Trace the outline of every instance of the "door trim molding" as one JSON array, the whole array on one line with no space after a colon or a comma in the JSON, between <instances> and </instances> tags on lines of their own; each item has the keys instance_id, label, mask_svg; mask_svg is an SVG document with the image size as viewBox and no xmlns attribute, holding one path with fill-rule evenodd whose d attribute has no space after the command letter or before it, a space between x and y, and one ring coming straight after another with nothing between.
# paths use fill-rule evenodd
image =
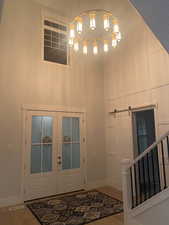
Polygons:
<instances>
[{"instance_id":1,"label":"door trim molding","mask_svg":"<svg viewBox=\"0 0 169 225\"><path fill-rule=\"evenodd\" d=\"M50 105L35 105L23 104L21 107L22 110L33 111L42 111L57 112L61 112L76 113L86 113L86 110L84 108L80 108L68 106Z\"/></svg>"},{"instance_id":2,"label":"door trim molding","mask_svg":"<svg viewBox=\"0 0 169 225\"><path fill-rule=\"evenodd\" d=\"M86 110L83 108L72 107L68 106L54 105L42 105L30 104L32 105L26 104L22 104L21 106L22 128L22 138L21 136L22 144L22 154L21 159L22 157L21 164L21 183L20 200L23 204L24 200L24 188L25 168L25 160L26 142L26 122L28 119L27 113L30 111L55 112L75 113L81 113L83 116L84 128L85 142L83 143L84 147L84 155L85 159L84 168L84 177L85 181L84 185L83 183L84 189L87 182L87 155L86 148L87 150L86 143L86 137L87 139L86 132Z\"/></svg>"}]
</instances>

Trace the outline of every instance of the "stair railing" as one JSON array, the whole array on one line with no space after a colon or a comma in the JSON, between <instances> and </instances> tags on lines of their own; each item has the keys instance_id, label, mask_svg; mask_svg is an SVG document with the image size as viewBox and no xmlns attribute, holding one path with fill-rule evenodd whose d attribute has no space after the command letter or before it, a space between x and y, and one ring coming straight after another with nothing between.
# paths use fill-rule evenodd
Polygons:
<instances>
[{"instance_id":1,"label":"stair railing","mask_svg":"<svg viewBox=\"0 0 169 225\"><path fill-rule=\"evenodd\" d=\"M140 205L144 202L151 198L168 187L167 179L166 160L168 161L169 153L169 131L168 131L149 147L141 154L137 158L132 161L126 159L122 161L123 192L124 212L124 216L126 217L128 212Z\"/></svg>"}]
</instances>

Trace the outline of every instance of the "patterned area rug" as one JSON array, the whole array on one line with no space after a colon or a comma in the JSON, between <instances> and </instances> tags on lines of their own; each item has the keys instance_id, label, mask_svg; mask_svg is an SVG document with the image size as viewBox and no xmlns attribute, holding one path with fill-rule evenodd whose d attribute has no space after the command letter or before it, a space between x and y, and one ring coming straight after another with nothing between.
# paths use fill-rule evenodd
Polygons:
<instances>
[{"instance_id":1,"label":"patterned area rug","mask_svg":"<svg viewBox=\"0 0 169 225\"><path fill-rule=\"evenodd\" d=\"M66 195L61 197L56 197L51 199L45 200L40 200L36 202L32 203L26 203L27 206L35 216L42 225L80 225L92 222L92 221L96 220L112 215L119 213L123 211L122 202L107 195L97 191L90 191L88 192L83 192L70 195Z\"/></svg>"}]
</instances>

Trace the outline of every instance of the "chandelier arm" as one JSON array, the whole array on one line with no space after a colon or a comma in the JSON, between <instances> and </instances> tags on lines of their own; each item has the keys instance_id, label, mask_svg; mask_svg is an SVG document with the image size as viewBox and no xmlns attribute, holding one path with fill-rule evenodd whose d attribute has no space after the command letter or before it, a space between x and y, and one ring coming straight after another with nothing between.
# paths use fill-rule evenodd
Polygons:
<instances>
[{"instance_id":1,"label":"chandelier arm","mask_svg":"<svg viewBox=\"0 0 169 225\"><path fill-rule=\"evenodd\" d=\"M75 23L77 18L78 17L86 16L90 14L91 13L93 13L102 12L107 14L115 19L117 18L115 17L114 17L111 11L103 9L94 9L90 10L87 10L82 12L77 16L73 18L72 22L70 23Z\"/></svg>"}]
</instances>

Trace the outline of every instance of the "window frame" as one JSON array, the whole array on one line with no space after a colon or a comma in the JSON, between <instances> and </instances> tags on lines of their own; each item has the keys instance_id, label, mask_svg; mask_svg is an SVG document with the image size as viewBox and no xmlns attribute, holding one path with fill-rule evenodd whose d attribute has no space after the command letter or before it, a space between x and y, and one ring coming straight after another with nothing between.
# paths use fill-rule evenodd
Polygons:
<instances>
[{"instance_id":1,"label":"window frame","mask_svg":"<svg viewBox=\"0 0 169 225\"><path fill-rule=\"evenodd\" d=\"M44 15L42 15L42 19L41 36L41 59L46 65L46 63L49 64L63 67L67 67L70 66L70 50L67 43L67 64L63 64L56 62L49 61L44 59L44 32L45 28L57 32L57 30L58 29L56 29L52 27L50 27L44 24L44 21L47 20L54 23L59 24L60 24L67 27L68 29L68 27L67 23L68 24L64 19L61 19L56 16L56 18L52 18ZM68 32L63 32L60 30L58 30L60 33L68 34ZM62 20L62 22L60 21Z\"/></svg>"}]
</instances>

